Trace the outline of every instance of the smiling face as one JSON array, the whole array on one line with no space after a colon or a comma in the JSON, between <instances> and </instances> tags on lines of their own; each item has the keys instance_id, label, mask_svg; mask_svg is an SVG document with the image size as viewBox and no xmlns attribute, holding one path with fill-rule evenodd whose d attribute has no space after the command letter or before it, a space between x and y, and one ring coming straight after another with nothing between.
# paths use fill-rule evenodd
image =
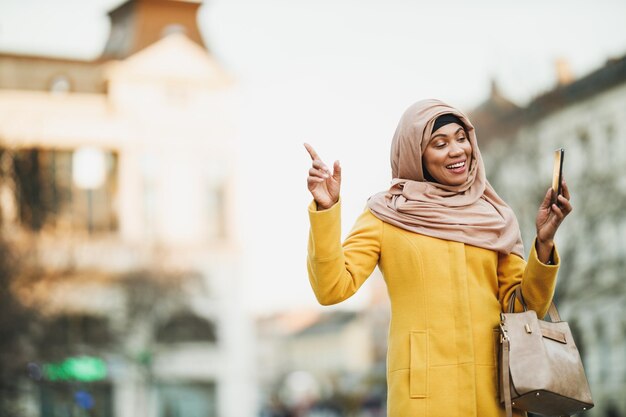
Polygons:
<instances>
[{"instance_id":1,"label":"smiling face","mask_svg":"<svg viewBox=\"0 0 626 417\"><path fill-rule=\"evenodd\" d=\"M456 186L461 185L467 180L469 171L472 153L472 148L468 137L462 126L456 123L450 123L441 127L435 132L431 136L429 143L423 153L422 160L424 167L433 178L440 184Z\"/></svg>"}]
</instances>

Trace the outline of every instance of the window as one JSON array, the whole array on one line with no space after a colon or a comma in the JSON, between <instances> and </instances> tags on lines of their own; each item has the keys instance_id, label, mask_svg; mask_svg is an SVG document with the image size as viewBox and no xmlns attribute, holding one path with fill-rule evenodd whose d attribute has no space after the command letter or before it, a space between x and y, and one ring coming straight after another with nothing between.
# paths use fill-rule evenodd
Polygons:
<instances>
[{"instance_id":1,"label":"window","mask_svg":"<svg viewBox=\"0 0 626 417\"><path fill-rule=\"evenodd\" d=\"M166 343L195 342L204 342L215 343L217 339L215 326L213 322L204 318L198 316L190 312L184 312L173 316L167 321L157 328L156 338L157 342Z\"/></svg>"},{"instance_id":2,"label":"window","mask_svg":"<svg viewBox=\"0 0 626 417\"><path fill-rule=\"evenodd\" d=\"M610 124L608 125L607 125L605 129L606 137L606 142L608 146L610 146L614 144L615 138L615 130L614 125Z\"/></svg>"},{"instance_id":3,"label":"window","mask_svg":"<svg viewBox=\"0 0 626 417\"><path fill-rule=\"evenodd\" d=\"M184 25L178 24L169 24L162 29L161 35L163 38L173 34L187 34L187 29Z\"/></svg>"},{"instance_id":4,"label":"window","mask_svg":"<svg viewBox=\"0 0 626 417\"><path fill-rule=\"evenodd\" d=\"M162 384L157 387L159 402L158 413L158 417L217 417L216 391L216 387L214 383L206 382L208 383L172 383Z\"/></svg>"},{"instance_id":5,"label":"window","mask_svg":"<svg viewBox=\"0 0 626 417\"><path fill-rule=\"evenodd\" d=\"M117 163L117 155L110 151L101 151L102 161L103 177L99 184L93 184L85 187L83 183L76 181L76 165L75 150L28 148L13 151L13 172L20 223L32 230L79 231L100 232L117 230L117 218L113 204L116 191Z\"/></svg>"},{"instance_id":6,"label":"window","mask_svg":"<svg viewBox=\"0 0 626 417\"><path fill-rule=\"evenodd\" d=\"M569 321L570 330L574 339L580 355L581 359L583 363L587 362L585 341L583 337L584 334L581 329L576 319L574 319Z\"/></svg>"},{"instance_id":7,"label":"window","mask_svg":"<svg viewBox=\"0 0 626 417\"><path fill-rule=\"evenodd\" d=\"M86 345L97 348L104 348L110 345L113 341L113 336L107 318L89 315L72 314L74 315L64 315L58 316L45 325L45 337L44 339L51 350L57 350L64 352L75 347L75 345Z\"/></svg>"},{"instance_id":8,"label":"window","mask_svg":"<svg viewBox=\"0 0 626 417\"><path fill-rule=\"evenodd\" d=\"M55 383L42 383L40 386L40 416L45 417L70 416L70 415L100 417L113 417L112 396L112 392L111 385L106 383L89 383L80 385L57 382Z\"/></svg>"},{"instance_id":9,"label":"window","mask_svg":"<svg viewBox=\"0 0 626 417\"><path fill-rule=\"evenodd\" d=\"M620 153L621 155L620 143L616 139L616 133L614 125L610 124L605 127L606 149L610 150L609 154L610 162L615 166L620 163L619 158ZM612 167L608 169L612 169Z\"/></svg>"},{"instance_id":10,"label":"window","mask_svg":"<svg viewBox=\"0 0 626 417\"><path fill-rule=\"evenodd\" d=\"M595 330L597 341L598 369L598 377L599 381L603 381L605 383L610 376L612 368L610 363L611 355L611 347L606 325L603 321L597 321L595 324Z\"/></svg>"},{"instance_id":11,"label":"window","mask_svg":"<svg viewBox=\"0 0 626 417\"><path fill-rule=\"evenodd\" d=\"M50 91L54 94L63 94L69 92L71 89L71 85L70 81L68 77L64 75L57 75L51 80L50 85Z\"/></svg>"},{"instance_id":12,"label":"window","mask_svg":"<svg viewBox=\"0 0 626 417\"><path fill-rule=\"evenodd\" d=\"M588 132L584 130L580 130L578 133L578 138L583 149L585 149L589 146L590 138L589 134Z\"/></svg>"}]
</instances>

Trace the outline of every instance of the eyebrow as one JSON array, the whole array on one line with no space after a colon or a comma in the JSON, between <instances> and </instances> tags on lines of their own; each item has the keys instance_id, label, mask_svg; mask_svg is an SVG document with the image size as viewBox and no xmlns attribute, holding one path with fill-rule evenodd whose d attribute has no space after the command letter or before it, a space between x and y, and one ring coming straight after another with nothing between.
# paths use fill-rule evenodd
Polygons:
<instances>
[{"instance_id":1,"label":"eyebrow","mask_svg":"<svg viewBox=\"0 0 626 417\"><path fill-rule=\"evenodd\" d=\"M440 133L433 136L432 136L430 140L432 140L437 137L440 136L446 137L448 136L442 133ZM459 127L454 133L453 136L459 133L459 131L463 130L463 127Z\"/></svg>"}]
</instances>

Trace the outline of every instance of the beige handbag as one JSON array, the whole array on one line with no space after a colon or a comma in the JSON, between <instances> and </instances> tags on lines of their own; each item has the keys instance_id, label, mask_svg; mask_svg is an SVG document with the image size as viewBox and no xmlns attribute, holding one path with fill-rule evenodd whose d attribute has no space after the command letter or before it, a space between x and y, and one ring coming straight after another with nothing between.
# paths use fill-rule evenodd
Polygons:
<instances>
[{"instance_id":1,"label":"beige handbag","mask_svg":"<svg viewBox=\"0 0 626 417\"><path fill-rule=\"evenodd\" d=\"M594 406L587 380L580 357L567 322L561 321L556 306L552 302L548 312L551 322L539 320L535 311L527 309L521 294L521 286L512 294L509 306L509 313L501 313L500 338L500 401L504 403L507 417L512 417L512 407L529 412L550 416L570 415L590 409ZM523 305L524 313L513 313L515 297Z\"/></svg>"}]
</instances>

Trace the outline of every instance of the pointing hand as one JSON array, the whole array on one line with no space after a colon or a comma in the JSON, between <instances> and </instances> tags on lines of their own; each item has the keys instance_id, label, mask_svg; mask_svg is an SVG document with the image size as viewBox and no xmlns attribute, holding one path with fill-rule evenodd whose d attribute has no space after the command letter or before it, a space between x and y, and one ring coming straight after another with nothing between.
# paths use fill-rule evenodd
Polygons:
<instances>
[{"instance_id":1,"label":"pointing hand","mask_svg":"<svg viewBox=\"0 0 626 417\"><path fill-rule=\"evenodd\" d=\"M305 143L304 145L312 160L312 166L309 171L307 182L308 189L312 195L317 204L318 209L328 209L338 202L340 193L341 175L341 168L338 160L333 163L333 172L331 173L329 169L321 159L311 145Z\"/></svg>"}]
</instances>

